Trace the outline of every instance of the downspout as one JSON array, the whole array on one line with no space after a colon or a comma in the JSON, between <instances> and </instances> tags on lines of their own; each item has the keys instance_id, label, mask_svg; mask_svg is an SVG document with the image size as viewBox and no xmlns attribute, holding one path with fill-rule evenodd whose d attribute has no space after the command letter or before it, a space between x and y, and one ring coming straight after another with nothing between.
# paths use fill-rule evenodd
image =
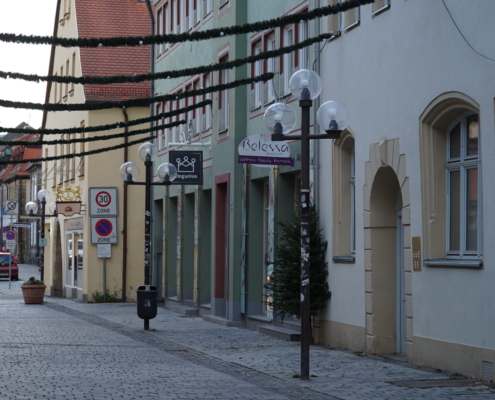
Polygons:
<instances>
[{"instance_id":1,"label":"downspout","mask_svg":"<svg viewBox=\"0 0 495 400\"><path fill-rule=\"evenodd\" d=\"M122 302L126 302L126 282L127 260L127 216L128 194L128 187L124 182L123 187L123 245L122 268ZM126 145L124 148L124 163L128 161L128 148ZM128 122L128 115L126 109L122 107L122 111L124 116L125 122ZM124 143L127 144L128 142L128 136L124 136ZM128 125L124 128L126 133L128 133Z\"/></svg>"},{"instance_id":2,"label":"downspout","mask_svg":"<svg viewBox=\"0 0 495 400\"><path fill-rule=\"evenodd\" d=\"M320 203L320 140L312 140L313 146L313 161L312 166L314 179L313 184L314 191L313 200L315 205L321 204ZM320 130L317 121L317 112L321 103L320 95L314 100L313 113L314 129L313 133L317 134ZM316 42L315 47L315 54L316 58L314 64L314 71L319 75L321 70L320 65L320 54L321 50L320 46L320 42ZM320 23L317 18L315 21L315 36L319 36L321 31L320 27ZM315 0L315 8L320 8L321 0Z\"/></svg>"}]
</instances>

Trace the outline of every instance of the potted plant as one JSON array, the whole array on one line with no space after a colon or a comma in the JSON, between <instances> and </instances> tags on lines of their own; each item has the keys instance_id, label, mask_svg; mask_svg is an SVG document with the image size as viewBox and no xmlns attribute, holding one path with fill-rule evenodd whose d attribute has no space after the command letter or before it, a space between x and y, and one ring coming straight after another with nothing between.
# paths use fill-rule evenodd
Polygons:
<instances>
[{"instance_id":1,"label":"potted plant","mask_svg":"<svg viewBox=\"0 0 495 400\"><path fill-rule=\"evenodd\" d=\"M21 287L25 303L26 304L42 304L43 302L44 294L46 286L42 280L38 280L34 277L30 277Z\"/></svg>"}]
</instances>

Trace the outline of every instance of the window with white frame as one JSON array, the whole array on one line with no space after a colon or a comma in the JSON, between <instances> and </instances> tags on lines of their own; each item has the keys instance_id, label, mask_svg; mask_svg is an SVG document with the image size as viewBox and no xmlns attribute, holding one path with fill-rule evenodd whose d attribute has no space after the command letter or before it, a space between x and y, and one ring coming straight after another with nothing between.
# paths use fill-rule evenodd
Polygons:
<instances>
[{"instance_id":1,"label":"window with white frame","mask_svg":"<svg viewBox=\"0 0 495 400\"><path fill-rule=\"evenodd\" d=\"M379 12L389 7L390 5L390 0L375 0L373 4L372 2L372 14L378 13Z\"/></svg>"},{"instance_id":2,"label":"window with white frame","mask_svg":"<svg viewBox=\"0 0 495 400\"><path fill-rule=\"evenodd\" d=\"M229 0L218 0L219 9L224 6L224 5L228 3Z\"/></svg>"},{"instance_id":3,"label":"window with white frame","mask_svg":"<svg viewBox=\"0 0 495 400\"><path fill-rule=\"evenodd\" d=\"M265 83L268 85L267 92L267 103L271 102L275 99L276 95L275 94L274 81L273 79ZM266 47L266 51L274 51L276 48L275 35L276 34L272 33L265 38ZM275 58L271 58L266 61L266 72L275 72Z\"/></svg>"},{"instance_id":4,"label":"window with white frame","mask_svg":"<svg viewBox=\"0 0 495 400\"><path fill-rule=\"evenodd\" d=\"M163 11L164 13L164 9L162 6L157 12L156 23L157 35L161 35L165 34L163 22L164 22ZM158 56L164 52L163 43L160 43L156 45L156 52Z\"/></svg>"},{"instance_id":5,"label":"window with white frame","mask_svg":"<svg viewBox=\"0 0 495 400\"><path fill-rule=\"evenodd\" d=\"M358 25L360 21L360 6L356 6L358 7L353 8L342 13L341 14L341 24L342 28L344 31L354 27ZM341 3L345 2L345 0L340 0Z\"/></svg>"},{"instance_id":6,"label":"window with white frame","mask_svg":"<svg viewBox=\"0 0 495 400\"><path fill-rule=\"evenodd\" d=\"M203 4L203 16L205 17L211 13L212 11L212 0L202 0Z\"/></svg>"},{"instance_id":7,"label":"window with white frame","mask_svg":"<svg viewBox=\"0 0 495 400\"><path fill-rule=\"evenodd\" d=\"M75 77L76 71L76 55L75 51L72 55L72 77ZM71 87L69 93L71 95L75 94L74 93L74 82L71 83Z\"/></svg>"},{"instance_id":8,"label":"window with white frame","mask_svg":"<svg viewBox=\"0 0 495 400\"><path fill-rule=\"evenodd\" d=\"M478 114L470 113L465 113L454 122L448 130L447 141L447 162L446 166L447 174L446 180L447 184L447 256L455 258L466 258L473 257L478 259L481 255L481 217L480 174L481 161L479 155L479 129Z\"/></svg>"},{"instance_id":9,"label":"window with white frame","mask_svg":"<svg viewBox=\"0 0 495 400\"><path fill-rule=\"evenodd\" d=\"M203 123L202 121L203 131L205 131L211 129L212 125L212 111L211 104L204 107L203 108ZM210 87L211 85L212 78L211 77L211 73L210 73L203 75L203 86L205 89ZM211 100L212 98L212 94L207 92L204 96L203 100Z\"/></svg>"},{"instance_id":10,"label":"window with white frame","mask_svg":"<svg viewBox=\"0 0 495 400\"><path fill-rule=\"evenodd\" d=\"M166 149L168 145L169 136L169 132L170 128L163 128L162 133L161 144L162 142L162 149ZM164 102L163 105L162 109L164 113L168 113L170 108L170 103L168 102ZM170 117L166 118L162 118L161 121L164 124L168 124L172 121Z\"/></svg>"},{"instance_id":11,"label":"window with white frame","mask_svg":"<svg viewBox=\"0 0 495 400\"><path fill-rule=\"evenodd\" d=\"M221 132L227 130L229 125L229 93L228 89L218 92L218 131ZM230 70L227 69L219 71L219 85L223 85L229 83L229 71ZM228 55L221 57L219 61L221 63L228 62Z\"/></svg>"},{"instance_id":12,"label":"window with white frame","mask_svg":"<svg viewBox=\"0 0 495 400\"><path fill-rule=\"evenodd\" d=\"M298 65L300 69L307 69L309 61L309 47L306 47L299 50L299 60ZM309 35L309 26L308 21L300 21L298 28L299 32L298 43L308 39Z\"/></svg>"},{"instance_id":13,"label":"window with white frame","mask_svg":"<svg viewBox=\"0 0 495 400\"><path fill-rule=\"evenodd\" d=\"M289 86L289 82L291 77L294 72L294 53L287 53L289 54L284 54L283 59L283 74L284 94L290 94ZM292 46L294 42L293 37L294 29L294 25L286 26L282 31L282 37L283 43L281 44L285 47Z\"/></svg>"},{"instance_id":14,"label":"window with white frame","mask_svg":"<svg viewBox=\"0 0 495 400\"><path fill-rule=\"evenodd\" d=\"M166 34L171 33L172 28L170 11L170 7L168 2L164 4L163 11L163 32ZM163 46L163 52L167 51L169 47L169 45L167 42L162 44Z\"/></svg>"},{"instance_id":15,"label":"window with white frame","mask_svg":"<svg viewBox=\"0 0 495 400\"><path fill-rule=\"evenodd\" d=\"M193 122L191 128L192 130L192 134L195 135L200 134L198 133L202 131L202 118L200 118L201 113L200 112L197 108L193 110ZM193 90L198 92L201 88L201 83L200 79L196 79L193 84ZM202 101L201 100L201 95L196 95L194 101L195 105Z\"/></svg>"},{"instance_id":16,"label":"window with white frame","mask_svg":"<svg viewBox=\"0 0 495 400\"><path fill-rule=\"evenodd\" d=\"M192 0L192 10L193 26L200 22L200 12L199 1L201 0Z\"/></svg>"},{"instance_id":17,"label":"window with white frame","mask_svg":"<svg viewBox=\"0 0 495 400\"><path fill-rule=\"evenodd\" d=\"M254 100L252 104L253 108L257 108L261 107L262 101L262 82L257 82L253 84L254 86ZM262 74L262 60L257 60L252 65L253 69L252 73L253 77L258 76ZM262 43L261 39L252 45L252 55L259 55L262 51Z\"/></svg>"},{"instance_id":18,"label":"window with white frame","mask_svg":"<svg viewBox=\"0 0 495 400\"><path fill-rule=\"evenodd\" d=\"M338 14L332 14L327 17L327 22L328 32L339 32L341 29L341 13L336 13ZM328 1L327 5L329 6L333 6L338 4L340 0L326 0Z\"/></svg>"},{"instance_id":19,"label":"window with white frame","mask_svg":"<svg viewBox=\"0 0 495 400\"><path fill-rule=\"evenodd\" d=\"M351 219L350 228L351 232L350 236L351 242L350 244L351 254L355 254L356 250L356 222L355 215L356 217L355 194L355 146L353 146L351 151L350 164L350 177L349 181L350 189L350 221Z\"/></svg>"}]
</instances>

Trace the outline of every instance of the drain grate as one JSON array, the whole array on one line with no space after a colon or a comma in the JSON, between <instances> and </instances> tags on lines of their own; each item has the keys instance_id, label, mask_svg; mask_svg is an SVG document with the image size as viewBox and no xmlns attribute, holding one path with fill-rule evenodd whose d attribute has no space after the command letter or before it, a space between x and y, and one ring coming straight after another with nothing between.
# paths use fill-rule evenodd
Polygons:
<instances>
[{"instance_id":1,"label":"drain grate","mask_svg":"<svg viewBox=\"0 0 495 400\"><path fill-rule=\"evenodd\" d=\"M482 380L485 381L489 382L494 380L494 375L493 362L483 361L482 362Z\"/></svg>"},{"instance_id":2,"label":"drain grate","mask_svg":"<svg viewBox=\"0 0 495 400\"><path fill-rule=\"evenodd\" d=\"M400 381L388 382L397 386L402 386L412 388L429 388L452 387L477 386L485 385L481 382L473 379L430 379L428 380L416 380Z\"/></svg>"}]
</instances>

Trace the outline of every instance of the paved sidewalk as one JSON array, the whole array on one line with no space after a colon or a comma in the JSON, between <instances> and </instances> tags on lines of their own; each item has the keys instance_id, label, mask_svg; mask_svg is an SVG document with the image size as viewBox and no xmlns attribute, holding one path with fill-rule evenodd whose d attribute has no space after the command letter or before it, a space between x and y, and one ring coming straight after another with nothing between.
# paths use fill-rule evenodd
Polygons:
<instances>
[{"instance_id":1,"label":"paved sidewalk","mask_svg":"<svg viewBox=\"0 0 495 400\"><path fill-rule=\"evenodd\" d=\"M150 321L151 331L143 331L143 321L137 317L135 304L84 304L64 299L47 298L44 305L24 305L19 289L0 291L0 346L2 365L0 369L0 399L271 399L472 399L495 399L495 390L485 385L466 387L452 387L421 389L396 386L390 383L403 380L446 379L447 375L378 357L361 357L347 351L333 350L318 346L311 346L311 374L316 375L309 381L291 378L293 374L299 373L299 344L279 340L245 329L223 327L206 322L199 318L185 317L160 308L156 319Z\"/></svg>"}]
</instances>

